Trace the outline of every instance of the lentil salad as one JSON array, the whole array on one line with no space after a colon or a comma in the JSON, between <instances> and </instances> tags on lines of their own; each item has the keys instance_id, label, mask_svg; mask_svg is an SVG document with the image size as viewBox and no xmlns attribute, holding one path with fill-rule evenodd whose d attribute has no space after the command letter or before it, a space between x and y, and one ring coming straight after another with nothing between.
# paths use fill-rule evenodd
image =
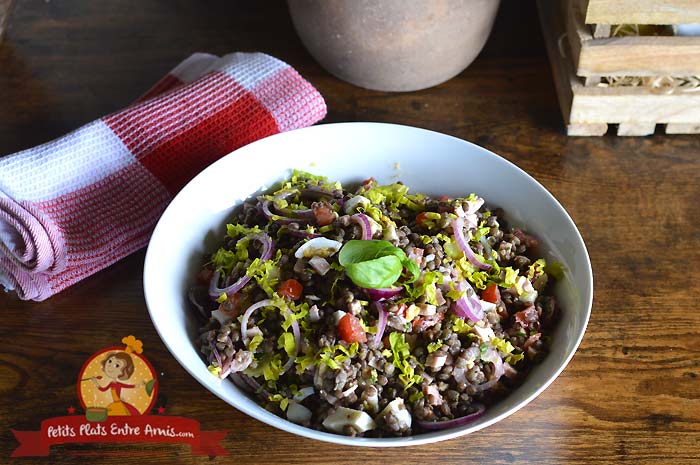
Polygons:
<instances>
[{"instance_id":1,"label":"lentil salad","mask_svg":"<svg viewBox=\"0 0 700 465\"><path fill-rule=\"evenodd\" d=\"M228 378L253 395L263 407L300 425L334 433L365 437L402 436L471 422L521 383L534 364L544 357L559 310L550 288L560 269L538 257L538 240L521 229L507 226L500 209L492 209L475 193L463 198L433 197L411 193L403 183L380 185L370 178L352 190L309 173L297 171L275 191L246 201L238 208L219 249L209 256L189 297L203 324L197 343L211 374L220 378Z\"/></svg>"}]
</instances>

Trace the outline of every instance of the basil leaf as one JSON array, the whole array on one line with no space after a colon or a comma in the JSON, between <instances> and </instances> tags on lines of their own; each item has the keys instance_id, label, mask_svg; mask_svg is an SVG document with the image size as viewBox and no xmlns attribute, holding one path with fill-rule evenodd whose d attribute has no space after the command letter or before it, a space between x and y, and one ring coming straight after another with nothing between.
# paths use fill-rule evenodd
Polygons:
<instances>
[{"instance_id":1,"label":"basil leaf","mask_svg":"<svg viewBox=\"0 0 700 465\"><path fill-rule=\"evenodd\" d=\"M400 249L392 245L390 242L382 240L351 240L343 245L339 255L339 261L342 266L346 266L351 264L360 263L382 257L394 255L401 259L406 257L405 253Z\"/></svg>"},{"instance_id":2,"label":"basil leaf","mask_svg":"<svg viewBox=\"0 0 700 465\"><path fill-rule=\"evenodd\" d=\"M406 258L402 263L403 265L408 271L411 275L410 279L407 280L406 283L412 283L416 281L420 276L420 270L417 264L413 260Z\"/></svg>"},{"instance_id":3,"label":"basil leaf","mask_svg":"<svg viewBox=\"0 0 700 465\"><path fill-rule=\"evenodd\" d=\"M404 267L409 271L407 282L414 282L420 277L420 271L416 263L409 259L403 250L384 240L351 240L343 245L339 255L339 263L345 267L347 274L357 286L368 288L379 288L392 286L399 278Z\"/></svg>"},{"instance_id":4,"label":"basil leaf","mask_svg":"<svg viewBox=\"0 0 700 465\"><path fill-rule=\"evenodd\" d=\"M355 284L361 287L375 289L389 287L397 281L401 274L403 267L400 259L394 255L389 255L374 259L346 265L345 268L346 273Z\"/></svg>"}]
</instances>

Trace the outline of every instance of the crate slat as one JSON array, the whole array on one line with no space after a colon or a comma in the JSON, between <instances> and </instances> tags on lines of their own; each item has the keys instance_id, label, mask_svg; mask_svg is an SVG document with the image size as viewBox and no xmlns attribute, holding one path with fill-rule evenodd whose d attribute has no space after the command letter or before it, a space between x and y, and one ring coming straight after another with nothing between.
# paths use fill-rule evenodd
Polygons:
<instances>
[{"instance_id":1,"label":"crate slat","mask_svg":"<svg viewBox=\"0 0 700 465\"><path fill-rule=\"evenodd\" d=\"M700 2L696 0L588 0L587 11L585 20L586 24L637 24L666 25L700 23Z\"/></svg>"},{"instance_id":2,"label":"crate slat","mask_svg":"<svg viewBox=\"0 0 700 465\"><path fill-rule=\"evenodd\" d=\"M700 75L700 37L652 36L595 38L590 26L584 24L583 11L586 0L565 0L568 4L567 19L567 36L573 53L574 65L579 76L657 76L662 75L685 76ZM695 1L700 6L700 0Z\"/></svg>"},{"instance_id":3,"label":"crate slat","mask_svg":"<svg viewBox=\"0 0 700 465\"><path fill-rule=\"evenodd\" d=\"M677 92L672 94L660 94L641 87L617 87L613 88L599 87L587 87L577 81L572 86L573 98L570 114L570 120L576 122L605 122L611 124L640 123L700 123L700 93Z\"/></svg>"},{"instance_id":4,"label":"crate slat","mask_svg":"<svg viewBox=\"0 0 700 465\"><path fill-rule=\"evenodd\" d=\"M700 134L700 123L686 123L688 124L680 123L671 123L666 126L666 134Z\"/></svg>"},{"instance_id":5,"label":"crate slat","mask_svg":"<svg viewBox=\"0 0 700 465\"><path fill-rule=\"evenodd\" d=\"M645 136L654 134L656 125L655 123L623 123L618 125L617 136Z\"/></svg>"}]
</instances>

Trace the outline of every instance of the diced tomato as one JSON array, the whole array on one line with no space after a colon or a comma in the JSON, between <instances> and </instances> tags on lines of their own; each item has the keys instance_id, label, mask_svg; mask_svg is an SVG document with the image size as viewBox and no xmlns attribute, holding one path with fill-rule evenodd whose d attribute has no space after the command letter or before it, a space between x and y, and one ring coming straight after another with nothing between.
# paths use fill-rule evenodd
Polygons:
<instances>
[{"instance_id":1,"label":"diced tomato","mask_svg":"<svg viewBox=\"0 0 700 465\"><path fill-rule=\"evenodd\" d=\"M448 202L450 200L448 196L442 196L438 198L439 202Z\"/></svg>"},{"instance_id":2,"label":"diced tomato","mask_svg":"<svg viewBox=\"0 0 700 465\"><path fill-rule=\"evenodd\" d=\"M335 212L332 208L328 202L315 202L312 206L312 211L318 225L321 226L325 226L331 224L336 218Z\"/></svg>"},{"instance_id":3,"label":"diced tomato","mask_svg":"<svg viewBox=\"0 0 700 465\"><path fill-rule=\"evenodd\" d=\"M301 296L303 292L303 286L300 282L295 279L289 279L282 282L278 285L277 293L282 297L292 300L298 300Z\"/></svg>"},{"instance_id":4,"label":"diced tomato","mask_svg":"<svg viewBox=\"0 0 700 465\"><path fill-rule=\"evenodd\" d=\"M367 342L367 336L358 318L350 314L346 314L343 318L341 318L338 324L338 329L341 337L345 342L350 343L356 342L361 343Z\"/></svg>"},{"instance_id":5,"label":"diced tomato","mask_svg":"<svg viewBox=\"0 0 700 465\"><path fill-rule=\"evenodd\" d=\"M420 317L413 320L412 325L413 329L415 329L425 321L425 319L424 317Z\"/></svg>"},{"instance_id":6,"label":"diced tomato","mask_svg":"<svg viewBox=\"0 0 700 465\"><path fill-rule=\"evenodd\" d=\"M481 299L493 303L497 303L500 299L500 294L497 284L489 284L484 290L481 295Z\"/></svg>"},{"instance_id":7,"label":"diced tomato","mask_svg":"<svg viewBox=\"0 0 700 465\"><path fill-rule=\"evenodd\" d=\"M371 178L365 179L362 183L362 185L366 186L372 184L376 181L374 177L369 177Z\"/></svg>"},{"instance_id":8,"label":"diced tomato","mask_svg":"<svg viewBox=\"0 0 700 465\"><path fill-rule=\"evenodd\" d=\"M219 311L227 317L232 318L237 316L241 313L240 300L241 298L240 293L236 293L232 296L228 296L227 300L221 303L219 307Z\"/></svg>"},{"instance_id":9,"label":"diced tomato","mask_svg":"<svg viewBox=\"0 0 700 465\"><path fill-rule=\"evenodd\" d=\"M213 275L213 270L208 268L204 268L199 272L197 276L197 280L199 284L208 286Z\"/></svg>"},{"instance_id":10,"label":"diced tomato","mask_svg":"<svg viewBox=\"0 0 700 465\"><path fill-rule=\"evenodd\" d=\"M417 225L421 227L426 228L431 224L432 224L432 220L427 216L427 212L420 212L416 217L416 221Z\"/></svg>"}]
</instances>

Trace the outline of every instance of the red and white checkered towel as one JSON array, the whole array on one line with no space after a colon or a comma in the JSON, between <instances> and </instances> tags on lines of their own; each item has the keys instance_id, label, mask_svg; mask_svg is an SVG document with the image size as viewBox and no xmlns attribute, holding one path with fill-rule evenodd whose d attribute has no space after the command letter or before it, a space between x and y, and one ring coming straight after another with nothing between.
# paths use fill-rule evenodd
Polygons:
<instances>
[{"instance_id":1,"label":"red and white checkered towel","mask_svg":"<svg viewBox=\"0 0 700 465\"><path fill-rule=\"evenodd\" d=\"M8 290L15 290L21 299L41 301L145 246L158 219L171 199L186 182L215 160L241 146L272 134L314 124L326 115L326 105L320 94L291 67L282 61L261 53L235 53L221 58L205 54L195 54L180 64L134 105L88 124L61 138L37 147L0 158L0 283Z\"/></svg>"}]
</instances>

